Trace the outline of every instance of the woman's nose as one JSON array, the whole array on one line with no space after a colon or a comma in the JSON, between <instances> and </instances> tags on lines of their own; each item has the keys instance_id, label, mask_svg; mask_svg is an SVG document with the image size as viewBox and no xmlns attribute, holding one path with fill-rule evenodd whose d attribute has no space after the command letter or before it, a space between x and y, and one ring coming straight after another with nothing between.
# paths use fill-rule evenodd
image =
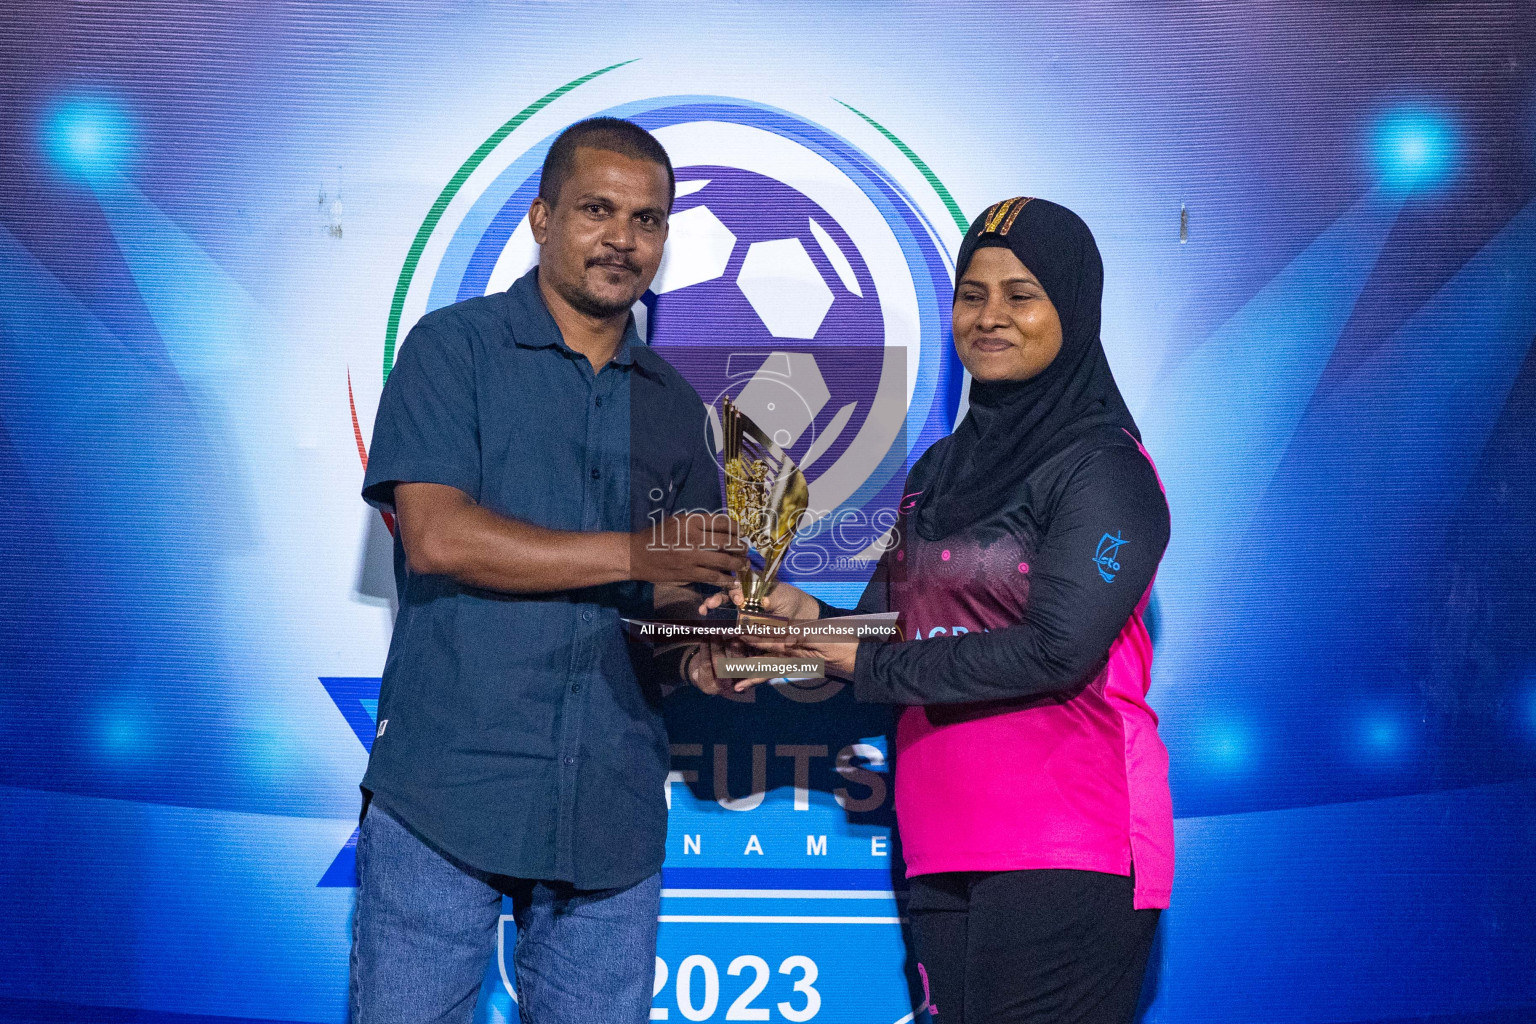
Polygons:
<instances>
[{"instance_id":1,"label":"woman's nose","mask_svg":"<svg viewBox=\"0 0 1536 1024\"><path fill-rule=\"evenodd\" d=\"M984 305L979 322L981 326L988 327L1002 326L1009 322L1007 304L1001 300L990 300Z\"/></svg>"}]
</instances>

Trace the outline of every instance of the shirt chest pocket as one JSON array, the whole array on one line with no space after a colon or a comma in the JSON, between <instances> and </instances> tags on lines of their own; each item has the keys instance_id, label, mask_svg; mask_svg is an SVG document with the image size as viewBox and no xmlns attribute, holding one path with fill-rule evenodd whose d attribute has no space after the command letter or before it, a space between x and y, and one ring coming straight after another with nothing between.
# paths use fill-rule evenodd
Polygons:
<instances>
[{"instance_id":1,"label":"shirt chest pocket","mask_svg":"<svg viewBox=\"0 0 1536 1024\"><path fill-rule=\"evenodd\" d=\"M631 472L632 504L635 519L634 528L639 528L663 517L689 511L681 507L681 496L689 463L682 459L670 459L662 451L647 456L637 452ZM698 510L707 513L717 510Z\"/></svg>"},{"instance_id":2,"label":"shirt chest pocket","mask_svg":"<svg viewBox=\"0 0 1536 1024\"><path fill-rule=\"evenodd\" d=\"M484 504L494 512L547 528L568 530L581 528L583 487L582 470L587 457L584 448L569 437L552 436L528 437L519 431L508 433L505 444L484 452Z\"/></svg>"},{"instance_id":3,"label":"shirt chest pocket","mask_svg":"<svg viewBox=\"0 0 1536 1024\"><path fill-rule=\"evenodd\" d=\"M588 451L586 426L579 403L558 403L552 399L536 406L509 403L481 416L482 503L494 512L551 529L582 529L584 491L592 483L586 479L593 467L605 464L604 453Z\"/></svg>"}]
</instances>

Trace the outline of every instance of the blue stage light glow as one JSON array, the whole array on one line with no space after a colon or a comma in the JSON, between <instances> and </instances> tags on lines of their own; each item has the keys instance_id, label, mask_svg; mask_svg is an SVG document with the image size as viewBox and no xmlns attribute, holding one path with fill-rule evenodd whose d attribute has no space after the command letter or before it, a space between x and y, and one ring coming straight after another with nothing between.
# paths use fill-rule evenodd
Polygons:
<instances>
[{"instance_id":1,"label":"blue stage light glow","mask_svg":"<svg viewBox=\"0 0 1536 1024\"><path fill-rule=\"evenodd\" d=\"M69 177L93 183L109 178L124 170L134 154L135 132L130 117L121 105L100 97L72 96L60 99L50 107L44 119L42 137L45 154L56 167Z\"/></svg>"},{"instance_id":2,"label":"blue stage light glow","mask_svg":"<svg viewBox=\"0 0 1536 1024\"><path fill-rule=\"evenodd\" d=\"M1361 734L1365 748L1371 753L1382 756L1388 756L1399 752L1404 743L1405 733L1402 724L1394 718L1386 716L1375 716L1367 719L1362 723Z\"/></svg>"},{"instance_id":3,"label":"blue stage light glow","mask_svg":"<svg viewBox=\"0 0 1536 1024\"><path fill-rule=\"evenodd\" d=\"M143 723L133 716L126 714L114 714L104 719L100 724L100 737L103 750L114 755L128 755L134 753L144 742L144 732Z\"/></svg>"},{"instance_id":4,"label":"blue stage light glow","mask_svg":"<svg viewBox=\"0 0 1536 1024\"><path fill-rule=\"evenodd\" d=\"M1373 146L1376 166L1386 184L1400 189L1419 190L1443 183L1454 168L1459 147L1457 133L1451 120L1442 113L1427 107L1399 107L1385 113L1376 123L1373 135Z\"/></svg>"},{"instance_id":5,"label":"blue stage light glow","mask_svg":"<svg viewBox=\"0 0 1536 1024\"><path fill-rule=\"evenodd\" d=\"M1207 758L1214 767L1223 771L1232 772L1247 768L1252 761L1253 745L1249 729L1241 723L1227 722L1213 725L1209 733L1206 746Z\"/></svg>"},{"instance_id":6,"label":"blue stage light glow","mask_svg":"<svg viewBox=\"0 0 1536 1024\"><path fill-rule=\"evenodd\" d=\"M137 677L125 681L125 691L107 695L97 709L93 725L94 753L106 764L117 770L132 770L143 763L156 745L161 722L157 720L157 708L142 695L153 682Z\"/></svg>"}]
</instances>

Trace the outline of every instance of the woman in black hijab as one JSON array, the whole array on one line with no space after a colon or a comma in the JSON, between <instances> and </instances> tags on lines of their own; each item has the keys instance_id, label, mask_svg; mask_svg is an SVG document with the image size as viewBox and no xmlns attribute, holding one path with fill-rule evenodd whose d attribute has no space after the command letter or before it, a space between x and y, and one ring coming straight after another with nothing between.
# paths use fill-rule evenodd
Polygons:
<instances>
[{"instance_id":1,"label":"woman in black hijab","mask_svg":"<svg viewBox=\"0 0 1536 1024\"><path fill-rule=\"evenodd\" d=\"M1159 910L1168 906L1174 858L1166 754L1147 703L1152 648L1141 617L1170 528L1161 487L1107 363L1099 336L1103 269L1093 235L1078 216L1054 203L1022 197L995 204L971 226L959 252L953 322L956 351L972 378L969 411L957 430L920 457L909 476L894 535L858 605L859 612L898 611L905 642L806 642L796 650L825 657L828 673L851 678L857 699L902 705L897 731L896 812L911 888L908 909L914 945L940 1022L1129 1022L1134 1014ZM769 611L799 619L845 614L786 584L770 594ZM696 681L707 690L720 686L711 676Z\"/></svg>"}]
</instances>

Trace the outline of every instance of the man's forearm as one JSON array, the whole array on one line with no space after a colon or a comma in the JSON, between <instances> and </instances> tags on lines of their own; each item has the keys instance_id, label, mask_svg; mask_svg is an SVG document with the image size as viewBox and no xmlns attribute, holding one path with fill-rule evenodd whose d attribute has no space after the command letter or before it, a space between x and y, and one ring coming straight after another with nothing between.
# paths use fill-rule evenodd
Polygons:
<instances>
[{"instance_id":1,"label":"man's forearm","mask_svg":"<svg viewBox=\"0 0 1536 1024\"><path fill-rule=\"evenodd\" d=\"M453 533L449 575L470 586L512 593L530 593L576 589L629 579L629 537L628 533L555 531L510 519L477 507Z\"/></svg>"},{"instance_id":2,"label":"man's forearm","mask_svg":"<svg viewBox=\"0 0 1536 1024\"><path fill-rule=\"evenodd\" d=\"M511 593L531 593L567 590L606 584L630 578L630 534L612 532L580 532L552 530L505 517L485 509L458 491L433 485L401 485L397 488L396 505L408 562L413 572L447 576L472 587Z\"/></svg>"}]
</instances>

